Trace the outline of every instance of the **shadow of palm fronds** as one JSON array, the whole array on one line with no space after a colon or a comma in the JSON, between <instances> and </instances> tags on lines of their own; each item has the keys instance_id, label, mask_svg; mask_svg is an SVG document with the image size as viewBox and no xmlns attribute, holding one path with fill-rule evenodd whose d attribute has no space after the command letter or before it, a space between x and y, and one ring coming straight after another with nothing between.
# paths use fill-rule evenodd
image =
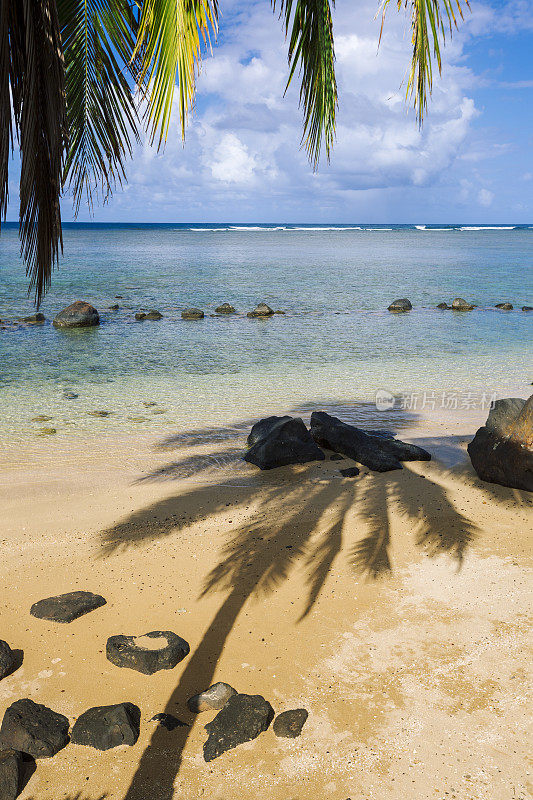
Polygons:
<instances>
[{"instance_id":1,"label":"shadow of palm fronds","mask_svg":"<svg viewBox=\"0 0 533 800\"><path fill-rule=\"evenodd\" d=\"M366 536L355 544L349 555L349 562L355 571L374 580L391 571L391 564L389 555L390 537L389 506L389 486L383 478L378 476L372 476L370 485L365 489L365 493L361 500L361 514L365 519L370 530Z\"/></svg>"}]
</instances>

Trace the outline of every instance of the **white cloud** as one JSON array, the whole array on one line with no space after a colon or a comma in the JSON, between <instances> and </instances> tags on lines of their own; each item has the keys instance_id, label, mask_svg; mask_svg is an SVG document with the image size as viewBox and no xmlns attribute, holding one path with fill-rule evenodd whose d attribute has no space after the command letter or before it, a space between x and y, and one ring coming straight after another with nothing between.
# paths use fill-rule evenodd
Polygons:
<instances>
[{"instance_id":1,"label":"white cloud","mask_svg":"<svg viewBox=\"0 0 533 800\"><path fill-rule=\"evenodd\" d=\"M212 159L207 161L213 177L217 180L227 183L249 183L253 180L257 164L257 158L249 154L248 149L235 134L226 133L215 148Z\"/></svg>"},{"instance_id":2,"label":"white cloud","mask_svg":"<svg viewBox=\"0 0 533 800\"><path fill-rule=\"evenodd\" d=\"M478 192L477 196L479 204L485 207L489 207L492 203L494 198L494 193L484 188Z\"/></svg>"}]
</instances>

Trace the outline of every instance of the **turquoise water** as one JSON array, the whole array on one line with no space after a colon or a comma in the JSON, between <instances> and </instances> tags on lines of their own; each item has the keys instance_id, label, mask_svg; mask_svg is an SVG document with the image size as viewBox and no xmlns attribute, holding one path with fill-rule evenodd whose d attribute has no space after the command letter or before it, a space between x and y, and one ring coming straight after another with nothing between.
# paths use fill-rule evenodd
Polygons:
<instances>
[{"instance_id":1,"label":"turquoise water","mask_svg":"<svg viewBox=\"0 0 533 800\"><path fill-rule=\"evenodd\" d=\"M132 426L127 416L144 414L152 425L157 420L142 402L156 401L174 424L223 423L313 403L370 401L381 387L395 393L453 390L478 393L491 390L503 395L525 389L532 379L533 312L520 312L521 305L533 305L533 229L525 227L483 228L476 226L429 228L409 226L298 226L82 225L65 227L63 259L42 309L48 320L43 326L11 326L0 332L0 424L14 432L27 430L30 416L50 413L75 429L88 428L87 410L101 408L115 412L104 424ZM7 225L0 236L0 319L9 322L33 311L20 258L16 227ZM58 331L49 324L53 314L76 299L88 300L100 310L102 325L92 330ZM460 295L480 307L469 313L437 311L435 305ZM267 320L248 320L244 314L262 300L286 313ZM385 309L396 297L409 297L415 309L407 315L392 315ZM181 322L180 309L192 305L204 309L207 318L197 322ZM135 322L134 312L154 308L165 314L160 322ZM234 317L210 317L216 305L228 300L241 313ZM504 313L493 308L495 302L511 301L517 310ZM65 389L80 394L76 402L63 399ZM120 303L119 312L107 310L112 303Z\"/></svg>"}]
</instances>

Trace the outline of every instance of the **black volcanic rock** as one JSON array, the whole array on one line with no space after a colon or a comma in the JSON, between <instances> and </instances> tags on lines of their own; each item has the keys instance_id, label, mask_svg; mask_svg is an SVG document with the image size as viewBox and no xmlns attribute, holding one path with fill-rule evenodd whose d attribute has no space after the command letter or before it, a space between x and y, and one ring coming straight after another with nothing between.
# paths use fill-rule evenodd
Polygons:
<instances>
[{"instance_id":1,"label":"black volcanic rock","mask_svg":"<svg viewBox=\"0 0 533 800\"><path fill-rule=\"evenodd\" d=\"M31 615L37 618L63 623L69 623L78 618L106 604L106 600L102 596L86 591L74 591L64 594L44 599L33 604L30 610Z\"/></svg>"},{"instance_id":2,"label":"black volcanic rock","mask_svg":"<svg viewBox=\"0 0 533 800\"><path fill-rule=\"evenodd\" d=\"M256 739L263 731L267 730L274 716L274 711L271 705L261 695L234 694L214 719L204 727L209 735L203 749L205 762L209 762L241 744Z\"/></svg>"},{"instance_id":3,"label":"black volcanic rock","mask_svg":"<svg viewBox=\"0 0 533 800\"><path fill-rule=\"evenodd\" d=\"M140 709L133 703L126 702L119 704L92 708L81 714L72 728L71 741L75 744L89 746L104 751L123 744L134 745L138 740L140 728Z\"/></svg>"},{"instance_id":4,"label":"black volcanic rock","mask_svg":"<svg viewBox=\"0 0 533 800\"><path fill-rule=\"evenodd\" d=\"M431 454L416 445L409 444L393 438L367 433L324 412L313 412L311 418L311 434L318 445L339 453L378 472L383 472L402 468L401 461L424 460L431 460Z\"/></svg>"},{"instance_id":5,"label":"black volcanic rock","mask_svg":"<svg viewBox=\"0 0 533 800\"><path fill-rule=\"evenodd\" d=\"M66 717L28 699L21 699L12 704L5 712L0 729L0 749L12 749L39 758L51 757L61 750L68 742L69 721Z\"/></svg>"},{"instance_id":6,"label":"black volcanic rock","mask_svg":"<svg viewBox=\"0 0 533 800\"><path fill-rule=\"evenodd\" d=\"M481 427L468 447L468 451L473 467L480 478L485 481L528 491L533 491L533 395L526 401L519 398L509 398L496 401L488 416L485 426Z\"/></svg>"},{"instance_id":7,"label":"black volcanic rock","mask_svg":"<svg viewBox=\"0 0 533 800\"><path fill-rule=\"evenodd\" d=\"M130 636L118 635L110 637L107 641L106 652L107 659L116 666L132 669L147 675L151 675L162 669L172 669L190 653L189 643L171 631L154 631L140 636Z\"/></svg>"},{"instance_id":8,"label":"black volcanic rock","mask_svg":"<svg viewBox=\"0 0 533 800\"><path fill-rule=\"evenodd\" d=\"M244 456L244 460L257 466L262 470L266 470L291 464L299 464L317 460L324 460L325 456L313 439L301 418L271 416L261 420L253 426L248 438L249 449Z\"/></svg>"}]
</instances>

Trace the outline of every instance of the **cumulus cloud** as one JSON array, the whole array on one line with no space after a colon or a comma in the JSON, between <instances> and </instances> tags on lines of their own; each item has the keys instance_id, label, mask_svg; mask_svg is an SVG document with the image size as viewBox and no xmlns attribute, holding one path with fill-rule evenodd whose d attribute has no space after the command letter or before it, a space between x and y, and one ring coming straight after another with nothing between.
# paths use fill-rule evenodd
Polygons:
<instances>
[{"instance_id":1,"label":"cumulus cloud","mask_svg":"<svg viewBox=\"0 0 533 800\"><path fill-rule=\"evenodd\" d=\"M489 190L482 188L478 193L477 197L479 202L481 206L487 207L491 205L494 198L494 193Z\"/></svg>"}]
</instances>

